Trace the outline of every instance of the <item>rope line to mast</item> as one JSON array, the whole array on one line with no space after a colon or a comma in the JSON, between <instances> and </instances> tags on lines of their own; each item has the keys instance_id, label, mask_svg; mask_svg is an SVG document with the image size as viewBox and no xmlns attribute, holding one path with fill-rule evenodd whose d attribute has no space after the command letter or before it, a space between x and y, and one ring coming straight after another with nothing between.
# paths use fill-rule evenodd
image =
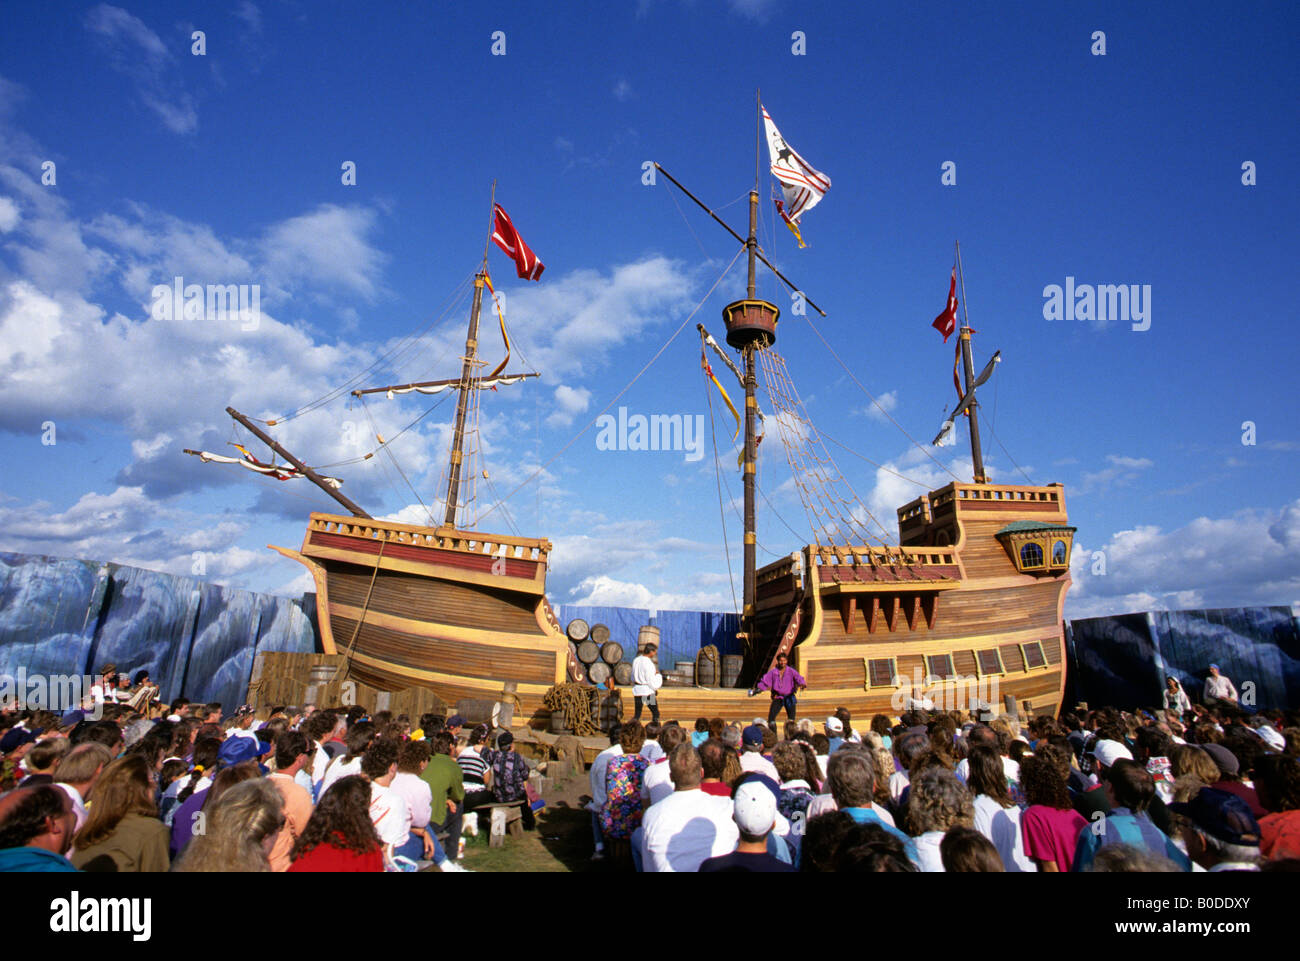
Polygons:
<instances>
[{"instance_id":1,"label":"rope line to mast","mask_svg":"<svg viewBox=\"0 0 1300 961\"><path fill-rule=\"evenodd\" d=\"M401 468L387 443L381 444L381 449L388 457L392 465L412 493L423 509L430 520L430 526L436 526L436 521L432 512L420 496L418 492L407 477L405 473ZM378 428L372 413L365 402L363 394L361 400L362 404L362 408L367 417L377 437L379 435ZM384 466L381 458L380 465ZM394 484L392 486L396 487L398 485ZM384 467L386 473L386 467Z\"/></svg>"},{"instance_id":2,"label":"rope line to mast","mask_svg":"<svg viewBox=\"0 0 1300 961\"><path fill-rule=\"evenodd\" d=\"M724 544L724 554L727 566L734 613L739 614L740 610L737 600L727 530L727 525L724 504L722 496L722 474L718 451L716 426L709 382L706 380L703 385L710 416L711 437L714 454L715 477L719 501L720 523Z\"/></svg>"},{"instance_id":3,"label":"rope line to mast","mask_svg":"<svg viewBox=\"0 0 1300 961\"><path fill-rule=\"evenodd\" d=\"M928 448L914 439L890 413L879 403L877 399L861 382L824 337L810 316L805 316L805 320L821 342L858 387L870 398L872 402L898 429L910 442L924 453L942 470L956 481L961 482L960 478L930 452Z\"/></svg>"},{"instance_id":4,"label":"rope line to mast","mask_svg":"<svg viewBox=\"0 0 1300 961\"><path fill-rule=\"evenodd\" d=\"M745 250L743 246L738 249L730 262L723 270L701 300L668 339L622 389L580 430L553 455L530 475L513 489L500 501L481 516L480 521L489 515L525 486L531 483L553 462L557 459L596 423L636 382L658 359L667 349L708 300Z\"/></svg>"},{"instance_id":5,"label":"rope line to mast","mask_svg":"<svg viewBox=\"0 0 1300 961\"><path fill-rule=\"evenodd\" d=\"M252 419L265 424L278 424L288 421L326 405L346 393L370 374L387 362L397 363L397 358L413 349L416 342L441 322L459 303L467 293L473 278L473 273L457 285L444 301L442 307L424 327L405 337L364 369L351 377L342 385L286 415L270 420Z\"/></svg>"}]
</instances>

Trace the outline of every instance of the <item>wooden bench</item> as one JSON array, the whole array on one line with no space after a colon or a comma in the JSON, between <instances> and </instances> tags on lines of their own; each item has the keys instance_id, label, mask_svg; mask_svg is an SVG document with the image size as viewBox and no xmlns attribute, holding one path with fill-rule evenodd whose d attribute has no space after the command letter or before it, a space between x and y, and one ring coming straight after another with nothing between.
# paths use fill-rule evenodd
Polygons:
<instances>
[{"instance_id":1,"label":"wooden bench","mask_svg":"<svg viewBox=\"0 0 1300 961\"><path fill-rule=\"evenodd\" d=\"M490 811L490 828L489 847L500 847L504 845L505 834L509 833L511 837L519 838L523 836L522 811L518 803L512 804L497 803L480 808L476 811Z\"/></svg>"}]
</instances>

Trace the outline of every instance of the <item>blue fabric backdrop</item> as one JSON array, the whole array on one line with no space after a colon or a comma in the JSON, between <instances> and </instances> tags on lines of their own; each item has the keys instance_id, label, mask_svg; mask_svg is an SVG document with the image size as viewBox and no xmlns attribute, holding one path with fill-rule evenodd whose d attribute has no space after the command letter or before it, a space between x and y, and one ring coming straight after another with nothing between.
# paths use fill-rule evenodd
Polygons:
<instances>
[{"instance_id":1,"label":"blue fabric backdrop","mask_svg":"<svg viewBox=\"0 0 1300 961\"><path fill-rule=\"evenodd\" d=\"M736 614L695 611L658 611L652 618L650 610L563 604L554 606L563 630L572 619L581 618L590 625L603 624L610 628L611 639L623 645L626 659L630 660L636 656L636 641L641 626L657 626L660 630L659 666L671 669L678 660L694 660L697 652L703 647L712 644L717 646L720 654L743 654L739 640L735 636L739 629L739 620Z\"/></svg>"},{"instance_id":2,"label":"blue fabric backdrop","mask_svg":"<svg viewBox=\"0 0 1300 961\"><path fill-rule=\"evenodd\" d=\"M119 565L0 552L0 675L16 676L20 667L29 675L88 675L110 662L125 672L147 669L159 684L164 701L182 695L194 701L221 702L229 711L243 700L256 651L315 651L315 631L304 609L314 605L314 595L298 600L221 587L193 577L182 577Z\"/></svg>"},{"instance_id":3,"label":"blue fabric backdrop","mask_svg":"<svg viewBox=\"0 0 1300 961\"><path fill-rule=\"evenodd\" d=\"M1291 607L1259 607L1211 610L1162 611L1067 621L1069 660L1067 705L1083 699L1093 706L1112 705L1124 708L1159 706L1166 676L1176 676L1194 702L1200 699L1210 663L1216 663L1233 682L1246 703L1247 691L1252 692L1256 707L1285 708L1300 705L1300 621Z\"/></svg>"}]
</instances>

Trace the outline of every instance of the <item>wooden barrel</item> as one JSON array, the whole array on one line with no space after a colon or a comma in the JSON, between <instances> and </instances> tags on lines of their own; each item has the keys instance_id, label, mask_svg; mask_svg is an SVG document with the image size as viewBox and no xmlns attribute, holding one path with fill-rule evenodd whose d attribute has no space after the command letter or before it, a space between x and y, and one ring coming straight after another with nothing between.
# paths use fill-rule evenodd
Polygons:
<instances>
[{"instance_id":1,"label":"wooden barrel","mask_svg":"<svg viewBox=\"0 0 1300 961\"><path fill-rule=\"evenodd\" d=\"M488 724L491 728L496 726L499 718L500 708L500 702L488 699L462 699L456 702L455 711L465 719L467 729L480 724Z\"/></svg>"},{"instance_id":2,"label":"wooden barrel","mask_svg":"<svg viewBox=\"0 0 1300 961\"><path fill-rule=\"evenodd\" d=\"M632 683L633 671L631 662L624 660L614 665L613 674L616 683L622 686L627 686Z\"/></svg>"},{"instance_id":3,"label":"wooden barrel","mask_svg":"<svg viewBox=\"0 0 1300 961\"><path fill-rule=\"evenodd\" d=\"M589 628L588 624L584 619L576 618L569 622L566 632L571 641L576 643L580 643L588 638L589 634Z\"/></svg>"},{"instance_id":4,"label":"wooden barrel","mask_svg":"<svg viewBox=\"0 0 1300 961\"><path fill-rule=\"evenodd\" d=\"M571 733L565 712L561 710L556 710L551 712L550 721L550 729L552 733L561 734Z\"/></svg>"},{"instance_id":5,"label":"wooden barrel","mask_svg":"<svg viewBox=\"0 0 1300 961\"><path fill-rule=\"evenodd\" d=\"M589 638L598 645L603 645L610 640L610 630L606 625L600 624L591 625Z\"/></svg>"},{"instance_id":6,"label":"wooden barrel","mask_svg":"<svg viewBox=\"0 0 1300 961\"><path fill-rule=\"evenodd\" d=\"M675 662L675 673L693 678L695 673L695 664L693 660L691 661L679 661Z\"/></svg>"},{"instance_id":7,"label":"wooden barrel","mask_svg":"<svg viewBox=\"0 0 1300 961\"><path fill-rule=\"evenodd\" d=\"M591 665L600 659L600 647L598 643L589 639L582 642L577 645L577 651L578 659L584 664Z\"/></svg>"},{"instance_id":8,"label":"wooden barrel","mask_svg":"<svg viewBox=\"0 0 1300 961\"><path fill-rule=\"evenodd\" d=\"M660 628L647 625L640 628L638 636L638 652L642 651L647 643L652 643L658 648L660 641Z\"/></svg>"},{"instance_id":9,"label":"wooden barrel","mask_svg":"<svg viewBox=\"0 0 1300 961\"><path fill-rule=\"evenodd\" d=\"M606 642L602 645L600 650L601 658L604 662L612 667L623 660L624 654L622 647L619 643L611 640Z\"/></svg>"},{"instance_id":10,"label":"wooden barrel","mask_svg":"<svg viewBox=\"0 0 1300 961\"><path fill-rule=\"evenodd\" d=\"M743 655L722 655L721 686L725 688L733 688L737 686L743 665Z\"/></svg>"},{"instance_id":11,"label":"wooden barrel","mask_svg":"<svg viewBox=\"0 0 1300 961\"><path fill-rule=\"evenodd\" d=\"M713 648L708 648L700 650L695 663L695 673L696 685L710 687L718 686L719 672L719 665Z\"/></svg>"},{"instance_id":12,"label":"wooden barrel","mask_svg":"<svg viewBox=\"0 0 1300 961\"><path fill-rule=\"evenodd\" d=\"M598 685L608 680L611 675L611 668L603 661L598 660L591 664L588 671L588 676L591 683Z\"/></svg>"}]
</instances>

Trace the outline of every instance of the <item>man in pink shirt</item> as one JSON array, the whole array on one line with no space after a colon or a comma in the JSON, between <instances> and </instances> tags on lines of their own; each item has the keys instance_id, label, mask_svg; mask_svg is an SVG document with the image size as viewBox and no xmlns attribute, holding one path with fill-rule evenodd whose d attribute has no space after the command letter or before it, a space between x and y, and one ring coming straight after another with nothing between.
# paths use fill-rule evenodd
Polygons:
<instances>
[{"instance_id":1,"label":"man in pink shirt","mask_svg":"<svg viewBox=\"0 0 1300 961\"><path fill-rule=\"evenodd\" d=\"M273 872L286 872L291 864L290 853L314 812L310 792L295 781L295 776L308 761L309 744L305 734L290 730L282 733L276 741L275 752L276 770L267 777L280 793L284 801L285 828L279 832L268 858Z\"/></svg>"},{"instance_id":2,"label":"man in pink shirt","mask_svg":"<svg viewBox=\"0 0 1300 961\"><path fill-rule=\"evenodd\" d=\"M792 722L796 720L796 691L806 688L806 681L798 672L788 665L788 659L786 653L779 653L776 659L776 666L768 671L750 693L752 697L760 690L767 690L771 692L772 699L768 719L769 726L773 726L782 707L786 710L788 719Z\"/></svg>"}]
</instances>

